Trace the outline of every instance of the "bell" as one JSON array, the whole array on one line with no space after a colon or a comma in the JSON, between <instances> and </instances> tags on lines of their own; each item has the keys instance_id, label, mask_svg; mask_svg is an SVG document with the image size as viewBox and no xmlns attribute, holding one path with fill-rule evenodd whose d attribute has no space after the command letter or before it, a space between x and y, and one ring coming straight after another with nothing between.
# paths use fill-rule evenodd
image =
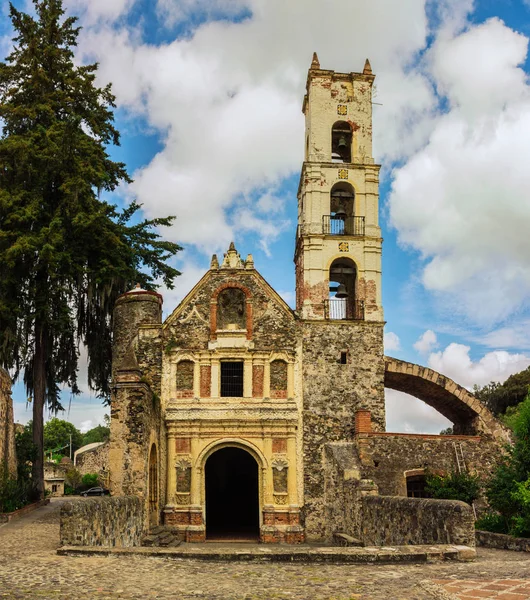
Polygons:
<instances>
[{"instance_id":1,"label":"bell","mask_svg":"<svg viewBox=\"0 0 530 600\"><path fill-rule=\"evenodd\" d=\"M341 136L338 142L338 147L339 149L346 148L348 145L347 141L345 136Z\"/></svg>"},{"instance_id":2,"label":"bell","mask_svg":"<svg viewBox=\"0 0 530 600\"><path fill-rule=\"evenodd\" d=\"M337 289L337 291L335 295L336 298L347 298L349 295L346 289L346 286L342 283L340 283Z\"/></svg>"}]
</instances>

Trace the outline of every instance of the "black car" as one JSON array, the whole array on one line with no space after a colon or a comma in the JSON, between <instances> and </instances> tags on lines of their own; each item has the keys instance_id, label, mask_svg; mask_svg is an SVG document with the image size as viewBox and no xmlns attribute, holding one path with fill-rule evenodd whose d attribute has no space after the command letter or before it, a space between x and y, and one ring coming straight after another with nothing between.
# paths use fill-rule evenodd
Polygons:
<instances>
[{"instance_id":1,"label":"black car","mask_svg":"<svg viewBox=\"0 0 530 600\"><path fill-rule=\"evenodd\" d=\"M110 491L104 488L100 487L94 487L82 492L81 493L80 495L85 497L90 496L99 496L110 495Z\"/></svg>"}]
</instances>

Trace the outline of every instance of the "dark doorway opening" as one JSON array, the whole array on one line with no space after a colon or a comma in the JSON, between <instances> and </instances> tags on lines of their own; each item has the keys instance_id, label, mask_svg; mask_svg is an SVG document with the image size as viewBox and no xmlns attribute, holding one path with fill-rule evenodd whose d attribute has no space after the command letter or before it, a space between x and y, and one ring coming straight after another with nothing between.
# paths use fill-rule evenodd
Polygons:
<instances>
[{"instance_id":1,"label":"dark doorway opening","mask_svg":"<svg viewBox=\"0 0 530 600\"><path fill-rule=\"evenodd\" d=\"M431 496L426 489L426 479L425 475L421 474L419 475L407 476L406 480L407 488L407 496L417 498L430 498Z\"/></svg>"},{"instance_id":2,"label":"dark doorway opening","mask_svg":"<svg viewBox=\"0 0 530 600\"><path fill-rule=\"evenodd\" d=\"M207 539L256 540L259 536L259 500L258 467L256 460L247 452L239 448L229 447L220 449L209 457L206 463L205 470L206 516Z\"/></svg>"}]
</instances>

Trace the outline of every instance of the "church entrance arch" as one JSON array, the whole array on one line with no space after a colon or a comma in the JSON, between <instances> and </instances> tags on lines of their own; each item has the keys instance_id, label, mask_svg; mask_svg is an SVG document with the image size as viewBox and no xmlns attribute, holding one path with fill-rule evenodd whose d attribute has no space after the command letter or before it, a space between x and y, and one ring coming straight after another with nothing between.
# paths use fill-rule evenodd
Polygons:
<instances>
[{"instance_id":1,"label":"church entrance arch","mask_svg":"<svg viewBox=\"0 0 530 600\"><path fill-rule=\"evenodd\" d=\"M257 539L259 535L259 469L257 461L249 452L238 447L222 447L209 456L205 465L206 532L207 539Z\"/></svg>"}]
</instances>

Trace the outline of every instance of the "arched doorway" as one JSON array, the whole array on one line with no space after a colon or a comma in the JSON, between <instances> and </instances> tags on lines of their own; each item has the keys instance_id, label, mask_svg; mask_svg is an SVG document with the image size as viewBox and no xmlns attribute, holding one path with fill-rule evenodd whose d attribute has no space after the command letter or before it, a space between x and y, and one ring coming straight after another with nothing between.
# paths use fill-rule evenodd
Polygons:
<instances>
[{"instance_id":1,"label":"arched doorway","mask_svg":"<svg viewBox=\"0 0 530 600\"><path fill-rule=\"evenodd\" d=\"M156 445L153 443L149 457L149 523L150 527L158 526L158 473L157 454Z\"/></svg>"},{"instance_id":2,"label":"arched doorway","mask_svg":"<svg viewBox=\"0 0 530 600\"><path fill-rule=\"evenodd\" d=\"M225 447L212 454L207 460L205 467L206 519L206 535L208 539L257 539L259 535L259 499L258 464L251 454L239 448L233 447Z\"/></svg>"}]
</instances>

